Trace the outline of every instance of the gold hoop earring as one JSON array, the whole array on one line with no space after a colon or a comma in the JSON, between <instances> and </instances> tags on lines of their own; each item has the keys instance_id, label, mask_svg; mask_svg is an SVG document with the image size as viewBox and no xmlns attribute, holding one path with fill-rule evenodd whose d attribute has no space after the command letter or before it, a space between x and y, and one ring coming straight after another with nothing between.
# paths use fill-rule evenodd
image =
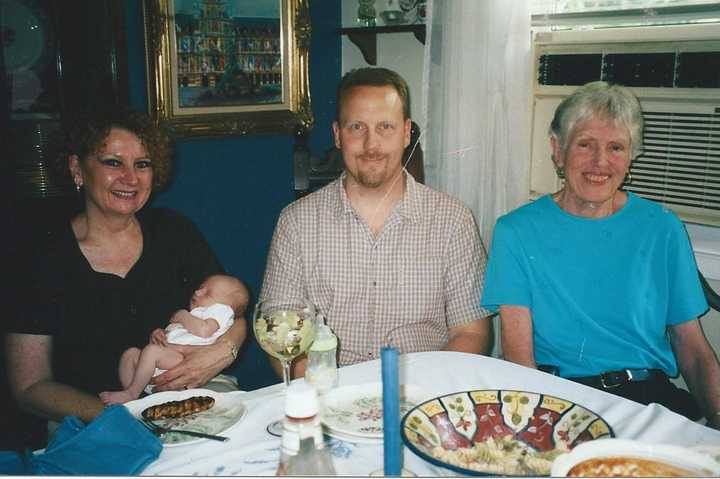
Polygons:
<instances>
[{"instance_id":1,"label":"gold hoop earring","mask_svg":"<svg viewBox=\"0 0 720 479\"><path fill-rule=\"evenodd\" d=\"M630 170L628 170L624 179L623 184L626 185L631 185L633 180L632 174Z\"/></svg>"}]
</instances>

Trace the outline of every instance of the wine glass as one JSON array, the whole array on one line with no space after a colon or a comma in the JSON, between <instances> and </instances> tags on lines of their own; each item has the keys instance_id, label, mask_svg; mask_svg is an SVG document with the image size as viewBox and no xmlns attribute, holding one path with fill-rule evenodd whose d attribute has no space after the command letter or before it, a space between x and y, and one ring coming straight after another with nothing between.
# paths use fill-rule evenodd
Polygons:
<instances>
[{"instance_id":1,"label":"wine glass","mask_svg":"<svg viewBox=\"0 0 720 479\"><path fill-rule=\"evenodd\" d=\"M256 305L253 317L253 328L256 339L264 351L281 362L283 369L283 377L286 390L290 383L290 370L291 364L294 359L307 351L314 340L317 321L317 314L315 306L307 300L298 298L265 298ZM270 424L266 429L271 435L281 436L283 423L279 420Z\"/></svg>"}]
</instances>

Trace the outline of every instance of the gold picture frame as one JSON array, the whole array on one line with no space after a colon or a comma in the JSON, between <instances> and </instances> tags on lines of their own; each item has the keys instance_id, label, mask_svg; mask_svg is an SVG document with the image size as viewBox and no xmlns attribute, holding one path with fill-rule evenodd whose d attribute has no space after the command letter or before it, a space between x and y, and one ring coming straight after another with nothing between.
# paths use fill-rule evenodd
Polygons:
<instances>
[{"instance_id":1,"label":"gold picture frame","mask_svg":"<svg viewBox=\"0 0 720 479\"><path fill-rule=\"evenodd\" d=\"M149 112L158 122L167 125L175 137L203 137L271 133L291 133L299 127L310 128L313 122L309 92L308 55L311 31L308 0L257 0L253 2L238 0L143 0Z\"/></svg>"}]
</instances>

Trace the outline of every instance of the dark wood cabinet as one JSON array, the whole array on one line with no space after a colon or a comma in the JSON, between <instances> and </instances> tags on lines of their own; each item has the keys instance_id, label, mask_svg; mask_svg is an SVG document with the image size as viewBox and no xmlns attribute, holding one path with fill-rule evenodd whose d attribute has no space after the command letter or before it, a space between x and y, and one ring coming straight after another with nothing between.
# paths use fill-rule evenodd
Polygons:
<instances>
[{"instance_id":1,"label":"dark wood cabinet","mask_svg":"<svg viewBox=\"0 0 720 479\"><path fill-rule=\"evenodd\" d=\"M19 293L28 279L27 264L33 252L49 239L50 232L70 217L79 205L74 190L57 182L53 174L54 162L58 152L56 141L63 118L71 111L95 108L115 108L128 105L128 97L124 2L113 0L2 0L0 6L0 170L6 180L0 203L9 240L5 265L10 289L7 297L12 301L23 296ZM3 432L0 449L44 446L46 421L21 414L10 398L4 366L0 368L0 427ZM22 313L19 302L9 306L16 316ZM4 353L0 345L1 364L5 364Z\"/></svg>"}]
</instances>

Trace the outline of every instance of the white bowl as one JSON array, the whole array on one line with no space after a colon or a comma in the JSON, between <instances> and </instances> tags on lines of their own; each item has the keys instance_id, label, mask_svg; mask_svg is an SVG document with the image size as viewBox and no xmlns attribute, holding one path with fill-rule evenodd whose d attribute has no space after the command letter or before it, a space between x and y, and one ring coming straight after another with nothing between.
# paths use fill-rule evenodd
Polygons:
<instances>
[{"instance_id":1,"label":"white bowl","mask_svg":"<svg viewBox=\"0 0 720 479\"><path fill-rule=\"evenodd\" d=\"M701 477L720 476L720 464L710 456L688 448L670 445L649 444L638 441L618 439L599 439L581 444L568 453L561 455L554 461L551 472L552 476L566 477L573 467L587 460L606 458L631 458L655 461L667 465L679 468L688 473L687 476L697 476ZM617 477L628 477L628 473L619 471Z\"/></svg>"}]
</instances>

